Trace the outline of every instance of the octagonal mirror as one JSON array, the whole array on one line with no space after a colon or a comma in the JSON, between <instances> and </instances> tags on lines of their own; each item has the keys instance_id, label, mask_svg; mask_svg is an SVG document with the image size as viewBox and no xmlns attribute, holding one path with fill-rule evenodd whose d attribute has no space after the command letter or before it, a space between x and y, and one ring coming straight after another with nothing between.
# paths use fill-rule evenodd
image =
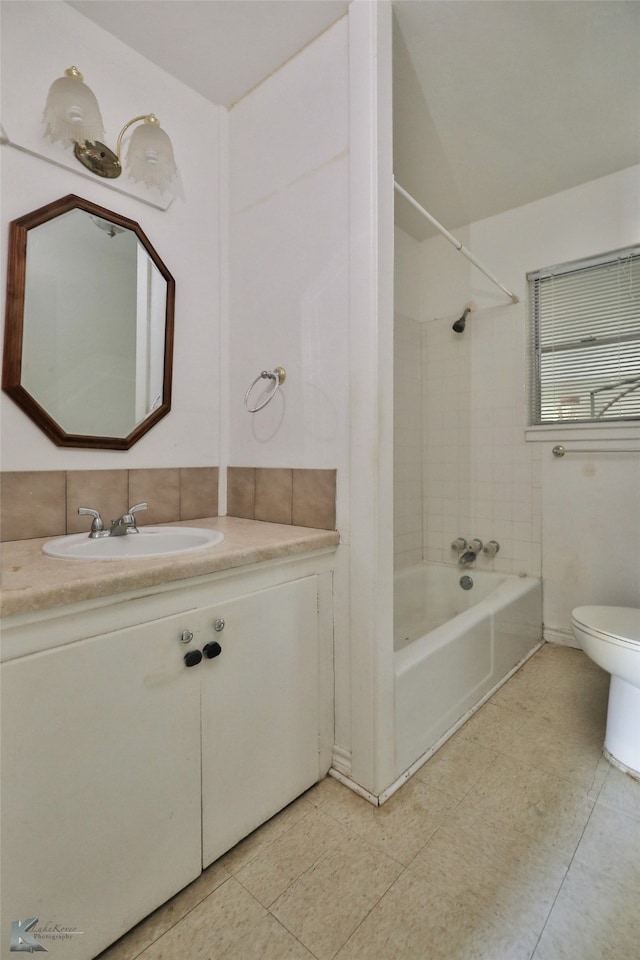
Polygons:
<instances>
[{"instance_id":1,"label":"octagonal mirror","mask_svg":"<svg viewBox=\"0 0 640 960\"><path fill-rule=\"evenodd\" d=\"M10 223L5 335L2 386L27 415L59 446L128 449L171 410L172 357L175 283L171 275L139 224L71 194Z\"/></svg>"}]
</instances>

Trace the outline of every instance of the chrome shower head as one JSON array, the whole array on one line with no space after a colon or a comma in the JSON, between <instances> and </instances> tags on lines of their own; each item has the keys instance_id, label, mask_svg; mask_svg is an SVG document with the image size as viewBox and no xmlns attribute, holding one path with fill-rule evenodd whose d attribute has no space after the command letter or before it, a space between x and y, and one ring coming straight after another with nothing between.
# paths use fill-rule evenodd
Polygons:
<instances>
[{"instance_id":1,"label":"chrome shower head","mask_svg":"<svg viewBox=\"0 0 640 960\"><path fill-rule=\"evenodd\" d=\"M462 315L452 326L452 330L457 333L463 332L465 328L466 320L467 316L471 311L471 307L467 307L464 311Z\"/></svg>"}]
</instances>

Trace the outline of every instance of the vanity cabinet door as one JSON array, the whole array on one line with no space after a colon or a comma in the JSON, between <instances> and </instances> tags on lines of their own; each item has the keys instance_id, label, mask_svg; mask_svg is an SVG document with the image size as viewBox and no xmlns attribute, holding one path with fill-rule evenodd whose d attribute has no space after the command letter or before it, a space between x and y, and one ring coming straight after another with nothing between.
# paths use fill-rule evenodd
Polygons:
<instances>
[{"instance_id":1,"label":"vanity cabinet door","mask_svg":"<svg viewBox=\"0 0 640 960\"><path fill-rule=\"evenodd\" d=\"M50 932L39 941L51 955L69 960L88 960L201 873L200 750L199 671L186 668L181 634L192 612L112 633L2 664L1 670L2 748L2 956L8 956L12 923L38 918L29 935L40 929ZM77 930L62 941L52 936L55 925Z\"/></svg>"},{"instance_id":2,"label":"vanity cabinet door","mask_svg":"<svg viewBox=\"0 0 640 960\"><path fill-rule=\"evenodd\" d=\"M207 651L198 671L202 684L203 865L206 866L315 783L319 779L318 727L318 641L317 576L312 576L258 592L203 611L202 634L206 643L217 643L221 647ZM214 621L224 621L224 628L216 633Z\"/></svg>"}]
</instances>

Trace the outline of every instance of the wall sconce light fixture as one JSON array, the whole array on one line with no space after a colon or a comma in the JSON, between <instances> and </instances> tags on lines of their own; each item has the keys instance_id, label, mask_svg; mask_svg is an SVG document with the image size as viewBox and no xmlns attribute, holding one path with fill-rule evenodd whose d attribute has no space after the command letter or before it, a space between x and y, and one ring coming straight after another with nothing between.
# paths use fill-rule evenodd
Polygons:
<instances>
[{"instance_id":1,"label":"wall sconce light fixture","mask_svg":"<svg viewBox=\"0 0 640 960\"><path fill-rule=\"evenodd\" d=\"M182 192L170 138L160 126L158 118L152 113L135 117L126 123L119 134L115 152L103 143L104 128L97 100L90 88L84 83L82 74L73 65L51 85L43 114L46 135L68 147L73 145L74 155L85 167L98 176L113 180L122 174L121 150L124 134L135 123L141 124L132 131L124 164L131 179L178 197Z\"/></svg>"}]
</instances>

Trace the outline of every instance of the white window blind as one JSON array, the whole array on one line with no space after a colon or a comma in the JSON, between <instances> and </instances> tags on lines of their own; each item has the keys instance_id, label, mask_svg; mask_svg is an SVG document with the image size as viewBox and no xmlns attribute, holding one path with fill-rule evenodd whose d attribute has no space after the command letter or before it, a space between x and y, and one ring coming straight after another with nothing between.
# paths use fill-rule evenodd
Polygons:
<instances>
[{"instance_id":1,"label":"white window blind","mask_svg":"<svg viewBox=\"0 0 640 960\"><path fill-rule=\"evenodd\" d=\"M589 259L551 267L528 274L530 322L530 420L532 424L640 419L640 245Z\"/></svg>"}]
</instances>

